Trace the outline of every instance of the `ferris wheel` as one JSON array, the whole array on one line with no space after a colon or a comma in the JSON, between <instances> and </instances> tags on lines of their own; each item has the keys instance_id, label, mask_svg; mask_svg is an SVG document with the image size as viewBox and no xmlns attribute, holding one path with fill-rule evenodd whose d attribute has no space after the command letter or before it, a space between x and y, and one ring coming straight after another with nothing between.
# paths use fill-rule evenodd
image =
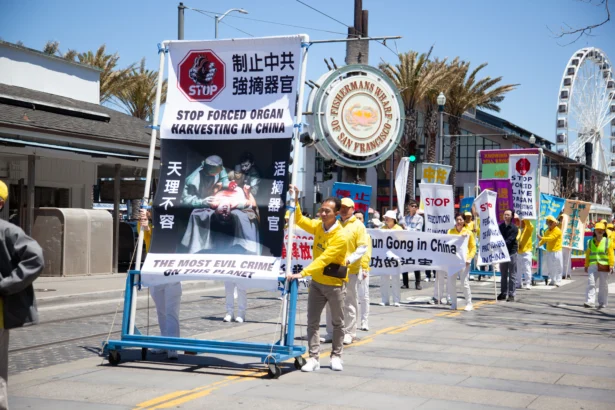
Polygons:
<instances>
[{"instance_id":1,"label":"ferris wheel","mask_svg":"<svg viewBox=\"0 0 615 410\"><path fill-rule=\"evenodd\" d=\"M556 127L556 142L557 152L572 159L581 160L586 158L586 152L592 155L592 168L608 174L615 169L615 77L612 65L606 54L601 49L591 47L581 49L574 53L566 66L561 83L558 99Z\"/></svg>"}]
</instances>

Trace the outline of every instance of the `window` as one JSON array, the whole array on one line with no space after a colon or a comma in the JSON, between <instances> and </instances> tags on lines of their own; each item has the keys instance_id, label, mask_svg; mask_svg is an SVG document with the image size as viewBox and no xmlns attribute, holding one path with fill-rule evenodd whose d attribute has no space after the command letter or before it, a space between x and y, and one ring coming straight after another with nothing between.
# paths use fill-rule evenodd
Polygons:
<instances>
[{"instance_id":1,"label":"window","mask_svg":"<svg viewBox=\"0 0 615 410\"><path fill-rule=\"evenodd\" d=\"M489 139L474 135L462 130L463 137L457 137L457 161L456 168L457 172L476 172L476 162L478 150L500 149L500 144ZM450 138L445 139L444 154L444 163L450 165Z\"/></svg>"},{"instance_id":2,"label":"window","mask_svg":"<svg viewBox=\"0 0 615 410\"><path fill-rule=\"evenodd\" d=\"M318 151L316 151L315 156L315 172L323 172L324 166L324 157L321 156Z\"/></svg>"}]
</instances>

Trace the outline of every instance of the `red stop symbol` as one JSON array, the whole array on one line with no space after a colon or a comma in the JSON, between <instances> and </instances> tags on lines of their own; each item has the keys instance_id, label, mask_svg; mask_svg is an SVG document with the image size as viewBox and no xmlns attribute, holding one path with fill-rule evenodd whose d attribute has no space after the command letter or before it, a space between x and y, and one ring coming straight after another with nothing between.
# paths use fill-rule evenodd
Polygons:
<instances>
[{"instance_id":1,"label":"red stop symbol","mask_svg":"<svg viewBox=\"0 0 615 410\"><path fill-rule=\"evenodd\" d=\"M521 158L523 159L518 160L516 164L516 169L518 173L522 176L526 175L530 170L530 161L525 158Z\"/></svg>"},{"instance_id":2,"label":"red stop symbol","mask_svg":"<svg viewBox=\"0 0 615 410\"><path fill-rule=\"evenodd\" d=\"M225 87L225 65L222 59L217 56L212 50L207 49L205 50L190 50L178 66L177 75L178 89L191 101L201 101L208 102L214 100L221 92Z\"/></svg>"}]
</instances>

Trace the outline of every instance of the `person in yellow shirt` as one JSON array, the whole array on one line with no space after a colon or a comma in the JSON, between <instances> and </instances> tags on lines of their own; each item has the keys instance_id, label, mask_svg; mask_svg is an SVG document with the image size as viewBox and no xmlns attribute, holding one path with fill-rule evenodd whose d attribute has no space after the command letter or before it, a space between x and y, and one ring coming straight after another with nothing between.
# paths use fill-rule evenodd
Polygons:
<instances>
[{"instance_id":1,"label":"person in yellow shirt","mask_svg":"<svg viewBox=\"0 0 615 410\"><path fill-rule=\"evenodd\" d=\"M382 301L379 305L383 306L390 304L391 287L392 289L393 306L399 307L401 299L401 291L400 274L395 274L393 275L380 275L381 284L380 287ZM380 229L387 230L403 230L403 228L398 224L396 211L390 210L384 214L384 221L385 225Z\"/></svg>"},{"instance_id":2,"label":"person in yellow shirt","mask_svg":"<svg viewBox=\"0 0 615 410\"><path fill-rule=\"evenodd\" d=\"M477 225L473 220L473 216L471 212L467 211L466 211L463 216L464 220L464 224L466 229L473 234L476 235ZM453 229L455 228L450 228Z\"/></svg>"},{"instance_id":3,"label":"person in yellow shirt","mask_svg":"<svg viewBox=\"0 0 615 410\"><path fill-rule=\"evenodd\" d=\"M155 304L161 336L170 337L180 337L180 331L179 320L182 291L181 282L172 283L153 286L149 288L151 296ZM150 248L153 229L151 207L147 209L140 209L140 219L137 225L139 232L142 228L144 232L144 242L146 246L146 251L149 252ZM171 360L178 360L178 354L176 350L150 349L151 354L167 354L167 358Z\"/></svg>"},{"instance_id":4,"label":"person in yellow shirt","mask_svg":"<svg viewBox=\"0 0 615 410\"><path fill-rule=\"evenodd\" d=\"M476 253L476 243L474 235L469 229L464 226L464 218L461 214L457 214L455 218L455 227L451 228L448 232L449 235L460 235L468 237L468 248L466 258L466 267L460 272L448 275L448 292L451 296L451 304L450 308L453 310L457 310L456 280L459 273L463 285L464 295L466 302L465 311L472 311L473 307L469 279L469 275L470 265ZM440 272L440 276L446 273L444 272Z\"/></svg>"},{"instance_id":5,"label":"person in yellow shirt","mask_svg":"<svg viewBox=\"0 0 615 410\"><path fill-rule=\"evenodd\" d=\"M313 220L302 215L298 201L299 190L292 184L289 188L289 193L294 194L296 207L294 214L294 219L297 226L314 236L313 249L313 261L299 273L286 275L288 280L294 280L308 276L312 277L308 295L307 318L307 331L309 351L309 358L301 370L305 372L311 372L320 369L320 337L318 332L320 325L320 318L323 310L328 302L331 309L333 329L333 335L331 357L331 369L335 371L343 371L342 357L344 334L344 300L348 278L343 268L347 266L348 246L349 239L347 232L336 219L341 209L341 202L339 198L331 197L324 200L319 211L320 220Z\"/></svg>"},{"instance_id":6,"label":"person in yellow shirt","mask_svg":"<svg viewBox=\"0 0 615 410\"><path fill-rule=\"evenodd\" d=\"M356 339L358 306L358 294L359 280L358 276L361 266L361 259L367 250L368 246L367 232L363 223L354 214L355 203L349 198L343 198L341 201L340 218L339 222L347 232L349 239L349 255L347 260L348 268L348 281L346 293L344 300L344 322L345 326L344 345L350 344ZM326 321L327 335L325 338L325 342L331 341L333 336L333 327L331 319L331 310L329 305L327 305L326 314Z\"/></svg>"},{"instance_id":7,"label":"person in yellow shirt","mask_svg":"<svg viewBox=\"0 0 615 410\"><path fill-rule=\"evenodd\" d=\"M598 310L607 307L608 291L608 285L607 281L609 273L612 269L614 264L613 242L606 236L604 223L597 223L594 228L594 235L593 239L589 241L585 254L585 272L588 273L588 283L585 306L587 308L591 308L595 307L596 291L596 282L599 282L598 303Z\"/></svg>"},{"instance_id":8,"label":"person in yellow shirt","mask_svg":"<svg viewBox=\"0 0 615 410\"><path fill-rule=\"evenodd\" d=\"M370 300L369 293L369 273L371 261L372 247L372 243L370 235L366 233L368 246L366 253L362 257L360 270L358 275L359 283L359 299L361 314L361 320L359 329L365 331L369 330L368 320ZM355 212L355 216L359 221L364 222L364 214L359 211Z\"/></svg>"},{"instance_id":9,"label":"person in yellow shirt","mask_svg":"<svg viewBox=\"0 0 615 410\"><path fill-rule=\"evenodd\" d=\"M546 221L548 228L544 234L544 237L537 233L537 237L540 241L538 245L539 247L546 243L545 263L550 279L549 285L558 287L561 285L563 264L562 266L562 234L557 221L553 216L547 216Z\"/></svg>"},{"instance_id":10,"label":"person in yellow shirt","mask_svg":"<svg viewBox=\"0 0 615 410\"><path fill-rule=\"evenodd\" d=\"M613 239L615 236L615 228L614 224L610 223L609 222L606 226L606 229L605 236L609 238L609 239Z\"/></svg>"},{"instance_id":11,"label":"person in yellow shirt","mask_svg":"<svg viewBox=\"0 0 615 410\"><path fill-rule=\"evenodd\" d=\"M519 227L518 239L517 276L520 281L520 287L524 289L531 290L532 276L533 239L532 237L534 229L530 220L526 220L520 221L518 215L515 215L514 221Z\"/></svg>"}]
</instances>

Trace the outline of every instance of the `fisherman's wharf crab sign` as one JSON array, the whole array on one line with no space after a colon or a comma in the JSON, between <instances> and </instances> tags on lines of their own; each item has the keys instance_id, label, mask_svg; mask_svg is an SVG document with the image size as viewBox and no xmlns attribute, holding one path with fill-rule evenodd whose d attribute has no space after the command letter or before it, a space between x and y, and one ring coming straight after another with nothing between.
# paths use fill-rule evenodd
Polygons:
<instances>
[{"instance_id":1,"label":"fisherman's wharf crab sign","mask_svg":"<svg viewBox=\"0 0 615 410\"><path fill-rule=\"evenodd\" d=\"M312 91L308 102L314 115L310 125L316 149L326 158L334 159L341 165L363 168L373 166L387 159L398 144L403 131L403 103L397 89L384 73L372 67L361 65L350 65L328 73L320 79L320 87Z\"/></svg>"}]
</instances>

